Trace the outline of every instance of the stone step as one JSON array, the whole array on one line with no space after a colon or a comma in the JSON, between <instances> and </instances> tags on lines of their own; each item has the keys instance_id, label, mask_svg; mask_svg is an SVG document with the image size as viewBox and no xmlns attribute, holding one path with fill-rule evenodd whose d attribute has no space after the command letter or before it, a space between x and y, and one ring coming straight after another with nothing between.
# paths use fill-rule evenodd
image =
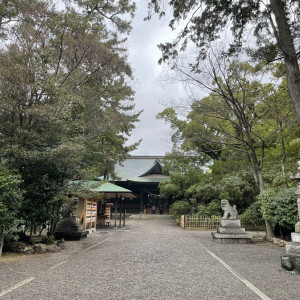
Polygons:
<instances>
[{"instance_id":1,"label":"stone step","mask_svg":"<svg viewBox=\"0 0 300 300\"><path fill-rule=\"evenodd\" d=\"M252 238L251 234L246 233L234 234L227 234L214 232L212 233L213 239L214 241L219 243L226 244L245 244L250 243L252 242L251 238Z\"/></svg>"},{"instance_id":2,"label":"stone step","mask_svg":"<svg viewBox=\"0 0 300 300\"><path fill-rule=\"evenodd\" d=\"M225 238L231 239L248 238L252 239L252 235L247 233L230 234L221 233L215 232L213 232L212 235L213 237L227 239Z\"/></svg>"},{"instance_id":3,"label":"stone step","mask_svg":"<svg viewBox=\"0 0 300 300\"><path fill-rule=\"evenodd\" d=\"M245 228L239 227L218 227L217 231L218 233L227 234L227 233L230 234L237 234L241 233L241 234L245 233Z\"/></svg>"},{"instance_id":4,"label":"stone step","mask_svg":"<svg viewBox=\"0 0 300 300\"><path fill-rule=\"evenodd\" d=\"M221 227L241 227L241 224L239 219L221 219Z\"/></svg>"}]
</instances>

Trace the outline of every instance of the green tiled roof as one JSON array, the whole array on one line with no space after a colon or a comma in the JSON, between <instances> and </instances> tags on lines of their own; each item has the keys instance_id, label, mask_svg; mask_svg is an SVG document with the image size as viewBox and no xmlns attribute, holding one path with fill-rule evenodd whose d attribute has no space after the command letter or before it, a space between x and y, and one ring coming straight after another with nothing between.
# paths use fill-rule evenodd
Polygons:
<instances>
[{"instance_id":1,"label":"green tiled roof","mask_svg":"<svg viewBox=\"0 0 300 300\"><path fill-rule=\"evenodd\" d=\"M119 186L108 182L105 182L98 187L90 190L94 192L109 193L131 193L132 191L130 190Z\"/></svg>"},{"instance_id":2,"label":"green tiled roof","mask_svg":"<svg viewBox=\"0 0 300 300\"><path fill-rule=\"evenodd\" d=\"M104 182L93 180L95 181L73 181L72 180L71 185L78 185L79 189L82 190L88 190L92 192L107 193L131 193L132 191L119 186L108 182Z\"/></svg>"}]
</instances>

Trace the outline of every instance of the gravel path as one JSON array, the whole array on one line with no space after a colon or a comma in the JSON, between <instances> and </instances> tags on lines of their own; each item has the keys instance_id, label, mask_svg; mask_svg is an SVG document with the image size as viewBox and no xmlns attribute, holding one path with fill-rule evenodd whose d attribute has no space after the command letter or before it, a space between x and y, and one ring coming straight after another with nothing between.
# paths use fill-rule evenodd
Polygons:
<instances>
[{"instance_id":1,"label":"gravel path","mask_svg":"<svg viewBox=\"0 0 300 300\"><path fill-rule=\"evenodd\" d=\"M125 228L100 230L90 235L87 239L77 242L66 242L66 249L62 252L39 255L23 256L12 260L8 259L0 260L0 299L26 300L45 299L170 299L285 299L293 300L300 299L300 276L278 271L280 264L280 255L285 248L271 247L265 244L231 245L214 243L209 232L197 231L185 231L178 227L169 217L161 216L129 217Z\"/></svg>"}]
</instances>

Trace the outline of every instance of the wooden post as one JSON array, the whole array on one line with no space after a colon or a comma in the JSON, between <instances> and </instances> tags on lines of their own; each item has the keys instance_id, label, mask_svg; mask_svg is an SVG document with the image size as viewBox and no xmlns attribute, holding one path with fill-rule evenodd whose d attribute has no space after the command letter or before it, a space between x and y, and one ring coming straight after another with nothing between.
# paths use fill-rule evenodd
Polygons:
<instances>
[{"instance_id":1,"label":"wooden post","mask_svg":"<svg viewBox=\"0 0 300 300\"><path fill-rule=\"evenodd\" d=\"M86 224L87 226L87 199L84 199L84 208L83 223L83 230L86 230L87 228Z\"/></svg>"},{"instance_id":2,"label":"wooden post","mask_svg":"<svg viewBox=\"0 0 300 300\"><path fill-rule=\"evenodd\" d=\"M122 213L122 195L120 195L120 205L119 220L119 228L123 227L121 226L121 222L122 216L121 217Z\"/></svg>"},{"instance_id":3,"label":"wooden post","mask_svg":"<svg viewBox=\"0 0 300 300\"><path fill-rule=\"evenodd\" d=\"M117 195L116 193L115 204L115 214L114 219L115 217L115 222L114 227L117 227Z\"/></svg>"},{"instance_id":4,"label":"wooden post","mask_svg":"<svg viewBox=\"0 0 300 300\"><path fill-rule=\"evenodd\" d=\"M123 203L124 210L123 222L123 226L125 226L126 211L126 205L125 204L126 204L125 200L126 202L125 197L123 201L124 201L124 204Z\"/></svg>"},{"instance_id":5,"label":"wooden post","mask_svg":"<svg viewBox=\"0 0 300 300\"><path fill-rule=\"evenodd\" d=\"M140 212L143 212L144 204L144 192L142 189L140 192Z\"/></svg>"}]
</instances>

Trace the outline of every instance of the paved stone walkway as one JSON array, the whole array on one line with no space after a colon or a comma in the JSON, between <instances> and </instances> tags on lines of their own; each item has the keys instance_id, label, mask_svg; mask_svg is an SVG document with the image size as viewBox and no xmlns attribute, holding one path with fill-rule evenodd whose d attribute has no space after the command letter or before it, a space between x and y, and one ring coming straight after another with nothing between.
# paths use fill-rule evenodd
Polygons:
<instances>
[{"instance_id":1,"label":"paved stone walkway","mask_svg":"<svg viewBox=\"0 0 300 300\"><path fill-rule=\"evenodd\" d=\"M17 258L0 260L0 299L26 300L45 299L186 299L286 299L293 300L300 299L300 276L284 272L279 272L280 254L285 250L276 246L271 247L266 244L232 245L224 245L212 242L210 232L202 231L185 231L178 227L173 220L164 216L129 217L125 228L119 229L105 229L89 235L86 240L75 242L66 242L66 248L63 252L24 256Z\"/></svg>"}]
</instances>

